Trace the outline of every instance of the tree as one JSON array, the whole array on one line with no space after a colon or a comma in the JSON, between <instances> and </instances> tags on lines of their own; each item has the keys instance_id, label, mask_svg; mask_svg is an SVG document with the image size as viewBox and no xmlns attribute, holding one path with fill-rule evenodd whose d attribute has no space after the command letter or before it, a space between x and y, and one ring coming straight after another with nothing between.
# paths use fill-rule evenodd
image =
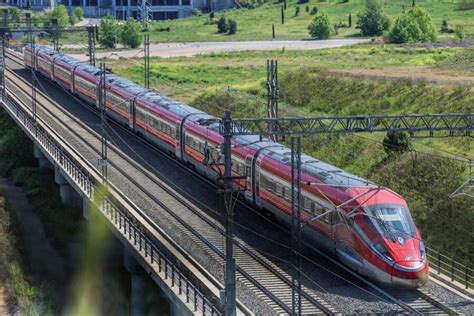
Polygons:
<instances>
[{"instance_id":1,"label":"tree","mask_svg":"<svg viewBox=\"0 0 474 316\"><path fill-rule=\"evenodd\" d=\"M66 8L64 5L60 5L56 7L51 11L51 16L52 18L56 18L58 22L58 26L63 27L69 24L69 16Z\"/></svg>"},{"instance_id":2,"label":"tree","mask_svg":"<svg viewBox=\"0 0 474 316\"><path fill-rule=\"evenodd\" d=\"M298 5L295 10L295 17L297 17L298 16L300 11L300 7Z\"/></svg>"},{"instance_id":3,"label":"tree","mask_svg":"<svg viewBox=\"0 0 474 316\"><path fill-rule=\"evenodd\" d=\"M121 33L121 43L132 48L136 48L139 47L142 42L141 29L142 31L141 26L139 22L132 18L129 18L125 23L122 28Z\"/></svg>"},{"instance_id":4,"label":"tree","mask_svg":"<svg viewBox=\"0 0 474 316\"><path fill-rule=\"evenodd\" d=\"M466 32L463 26L459 25L456 25L454 31L456 36L460 42L463 42L466 36Z\"/></svg>"},{"instance_id":5,"label":"tree","mask_svg":"<svg viewBox=\"0 0 474 316\"><path fill-rule=\"evenodd\" d=\"M314 19L310 25L308 26L309 34L313 37L311 38L322 39L327 39L331 37L331 26L328 15L324 12L319 13L321 14L316 15Z\"/></svg>"},{"instance_id":6,"label":"tree","mask_svg":"<svg viewBox=\"0 0 474 316\"><path fill-rule=\"evenodd\" d=\"M362 35L367 36L378 36L382 35L385 31L389 29L390 25L390 21L387 15L383 12L381 4L378 0L367 0L366 5L365 11L357 15L357 26L361 31Z\"/></svg>"},{"instance_id":7,"label":"tree","mask_svg":"<svg viewBox=\"0 0 474 316\"><path fill-rule=\"evenodd\" d=\"M222 17L218 20L217 25L218 33L224 33L228 32L228 25L225 17L224 16L220 16Z\"/></svg>"},{"instance_id":8,"label":"tree","mask_svg":"<svg viewBox=\"0 0 474 316\"><path fill-rule=\"evenodd\" d=\"M390 41L394 43L405 43L428 42L433 42L437 41L437 32L427 11L420 7L416 7L411 9L406 13L398 17L389 35Z\"/></svg>"},{"instance_id":9,"label":"tree","mask_svg":"<svg viewBox=\"0 0 474 316\"><path fill-rule=\"evenodd\" d=\"M109 15L103 18L102 18L100 23L99 30L99 43L103 46L109 48L115 48L120 34L119 26L116 20L111 16Z\"/></svg>"},{"instance_id":10,"label":"tree","mask_svg":"<svg viewBox=\"0 0 474 316\"><path fill-rule=\"evenodd\" d=\"M229 19L228 24L228 35L231 35L236 34L237 30L237 22L235 20Z\"/></svg>"},{"instance_id":11,"label":"tree","mask_svg":"<svg viewBox=\"0 0 474 316\"><path fill-rule=\"evenodd\" d=\"M284 9L285 8L281 7L281 23L284 24L285 20L285 16Z\"/></svg>"},{"instance_id":12,"label":"tree","mask_svg":"<svg viewBox=\"0 0 474 316\"><path fill-rule=\"evenodd\" d=\"M84 14L84 10L80 7L78 7L74 9L73 13L77 18L80 21L84 20L83 19Z\"/></svg>"},{"instance_id":13,"label":"tree","mask_svg":"<svg viewBox=\"0 0 474 316\"><path fill-rule=\"evenodd\" d=\"M348 27L351 28L352 26L352 16L349 12L348 21Z\"/></svg>"}]
</instances>

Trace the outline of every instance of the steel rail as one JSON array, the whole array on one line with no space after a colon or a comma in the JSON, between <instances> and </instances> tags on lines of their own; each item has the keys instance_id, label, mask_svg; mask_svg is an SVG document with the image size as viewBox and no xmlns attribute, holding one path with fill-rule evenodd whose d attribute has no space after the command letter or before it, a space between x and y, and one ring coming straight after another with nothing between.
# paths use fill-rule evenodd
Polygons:
<instances>
[{"instance_id":1,"label":"steel rail","mask_svg":"<svg viewBox=\"0 0 474 316\"><path fill-rule=\"evenodd\" d=\"M176 248L179 253L184 253L178 244L171 239L165 234L163 234L163 230L159 227L140 209L133 204L123 193L119 191L114 188L115 193L122 199L131 205L134 212L144 220L145 224L141 224L137 225L132 223L137 221L136 217L130 218L132 212L128 211L118 211L120 214L120 220L123 220L129 224L128 227L133 229L135 235L137 228L139 231L139 235L145 239L140 239L140 252L142 248L141 244L143 240L145 243L145 258L147 254L146 251L147 234L151 233L152 238L156 241L156 237L153 232L149 232L145 225L150 226L158 232L161 232L164 239ZM194 291L194 300L195 312L198 305L197 298L201 299L203 306L203 312L207 311L206 310L206 303L211 309L212 313L215 309L215 305L210 304L206 297L200 292L200 287L198 286L190 285L195 287L190 289L190 290ZM94 169L95 170L91 163L83 158L78 151L73 148L68 148L74 153L72 154L85 160L86 168ZM158 260L162 256L156 245L152 244L154 245L148 247L148 250L152 252L149 255L156 259L153 255L153 247L155 250L155 255L158 255ZM27 111L21 108L22 106L18 105L14 105L17 109L17 116L19 119L18 113L18 109L22 112L21 116L26 117L28 116ZM53 130L49 131L59 140L65 142L62 138L58 133ZM7 103L16 103L16 101L8 95L4 102ZM222 286L212 278L207 279L214 285L218 288ZM201 272L206 272L202 274L207 275L207 271L200 269L199 265L192 264L196 268ZM45 126L49 125L40 117L38 117L38 121ZM167 268L167 263L174 264L170 260L165 257L163 260L165 260L165 268ZM117 210L119 209L115 207L113 211L115 212L115 224L117 224ZM185 275L175 268L174 271L179 274L178 277ZM189 281L184 280L185 284L189 285ZM15 90L15 94L20 90ZM52 143L57 143L53 139ZM159 263L161 270L161 260ZM189 291L189 286L185 288ZM90 173L88 176L93 178ZM82 169L79 173L83 173ZM173 271L173 267L171 267L171 271ZM6 91L10 90L8 87ZM85 171L84 175L88 173ZM180 294L182 289L180 287ZM116 226L115 228L120 231ZM241 308L240 304L237 305ZM22 100L18 101L22 103ZM42 133L48 133L47 131ZM129 229L129 234L131 233ZM145 229L145 232L142 231ZM178 280L182 280L181 278ZM245 307L243 310L245 311Z\"/></svg>"},{"instance_id":2,"label":"steel rail","mask_svg":"<svg viewBox=\"0 0 474 316\"><path fill-rule=\"evenodd\" d=\"M140 137L119 123L113 120L110 120L114 125L145 145L164 158L178 165L210 186L217 189L216 184L209 179L200 174L181 161L175 159L149 141ZM396 304L412 314L416 314L421 315L421 313L404 301L396 298L391 294L384 290L352 271L335 260L306 242L303 240L303 244L308 247L317 252L333 263L380 293ZM415 290L420 297L440 309L440 310L450 314L455 314L457 313L430 296L426 293ZM178 188L176 185L169 183L172 187L187 198L200 205L200 207L208 210L212 213L216 212L200 202L183 190ZM97 115L98 111L79 99L77 100L83 104L83 106L91 112ZM240 200L238 200L239 205L252 211L256 211L246 203ZM13 54L15 59L19 60L19 64L23 65L23 59ZM286 231L284 228L275 223L273 224L280 229ZM237 246L241 247L239 242L235 241ZM241 249L245 251L245 247L243 245ZM252 256L254 254L250 253L248 254ZM8 56L12 53L8 52ZM256 260L259 260L258 255Z\"/></svg>"},{"instance_id":3,"label":"steel rail","mask_svg":"<svg viewBox=\"0 0 474 316\"><path fill-rule=\"evenodd\" d=\"M198 232L188 223L175 213L145 188L121 169L120 167L110 161L109 163L113 166L125 177L147 195L151 199L166 211L182 225L191 232L207 246L222 258L224 258L224 253ZM197 212L190 203L184 200L168 188L154 179L149 177L153 182L175 198L207 224L217 231L223 236L225 231L200 212ZM250 274L237 265L237 270L256 287L271 299L286 312L291 313L291 309L275 295L267 289ZM234 245L246 253L285 283L290 286L292 282L279 271L275 269L264 260L238 241L234 240ZM309 302L327 314L334 314L334 311L318 301L308 293L302 291L302 296L306 298ZM54 102L50 102L63 113L80 125L96 138L100 138L98 134L61 107L56 106ZM142 167L121 152L112 148L116 154L136 168L143 171ZM93 145L77 132L73 131L75 135L90 146L96 153L101 154ZM22 78L10 71L17 78L27 84L26 80ZM62 121L58 116L51 112L47 113L54 116L58 121ZM21 89L26 93L30 96L30 92L26 89ZM41 93L43 98L50 99L41 92L37 93ZM42 105L39 101L37 105ZM86 106L91 109L89 105Z\"/></svg>"},{"instance_id":4,"label":"steel rail","mask_svg":"<svg viewBox=\"0 0 474 316\"><path fill-rule=\"evenodd\" d=\"M132 136L143 144L147 146L166 159L179 165L192 174L213 188L217 189L217 185L209 179L201 175L181 161L172 158L169 154L162 150L146 139L140 137L119 123L114 120L110 120L110 122ZM314 251L331 261L334 264L373 288L409 313L416 315L422 315L403 301L397 299L391 295L375 285L328 256L324 253L303 241L303 244L309 247ZM81 99L77 99L87 110L97 115L99 112ZM210 212L215 213L206 206L198 201L182 190L179 190L181 194L185 195L195 201L203 208L210 210ZM239 200L237 202L242 206L254 212L254 209L246 203ZM176 185L169 183L168 185L172 186L176 189ZM287 232L283 227L280 227L281 230ZM15 56L17 60L22 60L16 56ZM12 53L8 52L9 56ZM18 64L23 65L23 62ZM68 92L70 95L74 96Z\"/></svg>"}]
</instances>

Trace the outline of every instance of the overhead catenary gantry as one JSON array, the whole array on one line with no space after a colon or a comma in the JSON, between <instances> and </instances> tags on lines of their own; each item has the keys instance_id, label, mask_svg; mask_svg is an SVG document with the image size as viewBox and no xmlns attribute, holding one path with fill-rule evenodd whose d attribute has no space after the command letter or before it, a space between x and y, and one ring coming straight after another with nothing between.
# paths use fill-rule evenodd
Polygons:
<instances>
[{"instance_id":1,"label":"overhead catenary gantry","mask_svg":"<svg viewBox=\"0 0 474 316\"><path fill-rule=\"evenodd\" d=\"M226 239L233 240L233 205L232 200L233 190L232 161L231 157L232 149L232 137L242 135L258 135L262 137L291 136L291 164L292 238L292 248L296 259L293 263L293 280L292 311L293 315L301 315L301 281L300 277L301 221L301 137L305 135L330 134L344 134L374 132L400 132L419 133L424 132L431 136L444 131L449 136L464 136L471 137L474 130L474 113L419 114L381 115L333 116L324 116L305 118L250 118L232 119L230 111L226 111L220 125L220 133L224 139L221 149L223 155L224 169L223 186L225 209ZM225 308L227 315L235 315L235 261L232 255L231 243L226 243L226 260L225 293Z\"/></svg>"}]
</instances>

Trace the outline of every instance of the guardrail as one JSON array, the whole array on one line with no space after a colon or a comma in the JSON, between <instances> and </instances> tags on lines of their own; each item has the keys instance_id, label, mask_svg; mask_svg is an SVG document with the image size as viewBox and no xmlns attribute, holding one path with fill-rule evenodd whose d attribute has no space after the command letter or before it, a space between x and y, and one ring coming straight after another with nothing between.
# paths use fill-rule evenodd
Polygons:
<instances>
[{"instance_id":1,"label":"guardrail","mask_svg":"<svg viewBox=\"0 0 474 316\"><path fill-rule=\"evenodd\" d=\"M177 287L177 295L185 295L185 301L192 306L192 312L204 315L222 315L217 306L207 298L203 292L190 280L179 269L155 244L146 229L127 216L127 212L120 209L118 199L129 200L118 191L114 189L114 193L120 196L109 195L98 207L99 211L114 225L135 246L140 253L144 253L144 257L151 266L156 265L159 273L164 272L164 280L173 288ZM52 158L63 171L92 202L100 182L100 177L92 174L81 167L81 163L73 156L80 157L79 153L72 148L66 149L62 147L56 139L63 140L55 131L55 139L47 133L43 128L34 122L30 114L18 105L15 100L11 99L9 93L5 93L2 102L12 116L16 117L17 121L23 128ZM137 212L141 213L140 209L133 209ZM83 163L89 164L84 159ZM134 205L126 205L132 207Z\"/></svg>"},{"instance_id":2,"label":"guardrail","mask_svg":"<svg viewBox=\"0 0 474 316\"><path fill-rule=\"evenodd\" d=\"M454 260L454 257L450 257L438 251L427 247L427 254L430 265L430 267L436 270L437 274L442 274L448 277L453 281L456 281L464 285L466 289L470 288L474 288L474 270L466 265Z\"/></svg>"}]
</instances>

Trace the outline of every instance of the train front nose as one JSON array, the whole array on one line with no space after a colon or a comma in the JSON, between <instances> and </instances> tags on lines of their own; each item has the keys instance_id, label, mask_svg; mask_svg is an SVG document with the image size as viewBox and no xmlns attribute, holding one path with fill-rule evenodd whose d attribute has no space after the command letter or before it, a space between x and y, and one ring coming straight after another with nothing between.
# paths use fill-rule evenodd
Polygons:
<instances>
[{"instance_id":1,"label":"train front nose","mask_svg":"<svg viewBox=\"0 0 474 316\"><path fill-rule=\"evenodd\" d=\"M425 284L428 280L428 263L425 259L425 261L399 261L394 263L392 267L392 271L391 275L392 279L392 283L394 286L401 287L416 288L421 286Z\"/></svg>"}]
</instances>

